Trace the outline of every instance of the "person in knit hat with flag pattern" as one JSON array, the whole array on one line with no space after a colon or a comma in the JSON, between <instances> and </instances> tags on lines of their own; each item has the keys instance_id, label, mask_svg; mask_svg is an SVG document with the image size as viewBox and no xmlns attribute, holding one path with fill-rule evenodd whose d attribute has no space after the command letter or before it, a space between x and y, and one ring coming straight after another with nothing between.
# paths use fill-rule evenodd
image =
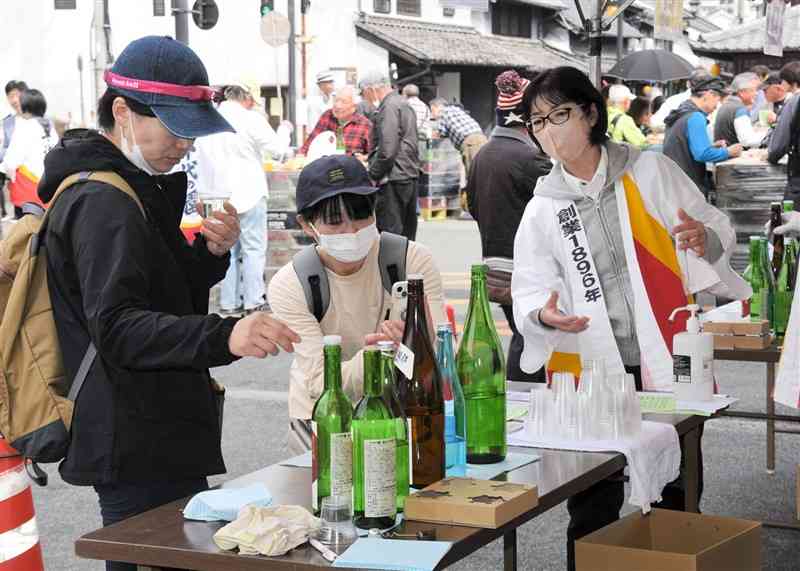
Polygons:
<instances>
[{"instance_id":1,"label":"person in knit hat with flag pattern","mask_svg":"<svg viewBox=\"0 0 800 571\"><path fill-rule=\"evenodd\" d=\"M498 93L496 112L496 125L488 141L478 152L474 159L466 188L469 211L478 224L481 239L483 260L489 267L489 294L491 300L501 305L513 334L507 360L507 378L516 381L544 382L543 370L530 375L520 369L519 362L524 343L514 321L510 293L510 284L513 267L514 238L524 210L533 193L538 178L548 173L552 163L535 145L526 128L527 114L522 103L525 90L530 82L515 71L506 71L498 76L495 83Z\"/></svg>"}]
</instances>

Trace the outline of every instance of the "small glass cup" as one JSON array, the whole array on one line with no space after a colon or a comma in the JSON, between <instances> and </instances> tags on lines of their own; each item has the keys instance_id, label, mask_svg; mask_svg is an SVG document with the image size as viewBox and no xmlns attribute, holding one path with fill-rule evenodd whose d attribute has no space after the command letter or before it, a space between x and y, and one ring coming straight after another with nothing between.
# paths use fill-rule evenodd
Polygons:
<instances>
[{"instance_id":1,"label":"small glass cup","mask_svg":"<svg viewBox=\"0 0 800 571\"><path fill-rule=\"evenodd\" d=\"M215 196L209 196L207 197L201 196L200 201L201 210L199 213L203 218L215 223L222 223L211 216L216 212L226 212L224 208L224 203L229 201L229 197Z\"/></svg>"},{"instance_id":2,"label":"small glass cup","mask_svg":"<svg viewBox=\"0 0 800 571\"><path fill-rule=\"evenodd\" d=\"M357 540L358 533L352 519L352 501L350 496L344 495L330 496L322 498L320 516L321 524L316 537L319 541L339 554L343 552L346 548Z\"/></svg>"}]
</instances>

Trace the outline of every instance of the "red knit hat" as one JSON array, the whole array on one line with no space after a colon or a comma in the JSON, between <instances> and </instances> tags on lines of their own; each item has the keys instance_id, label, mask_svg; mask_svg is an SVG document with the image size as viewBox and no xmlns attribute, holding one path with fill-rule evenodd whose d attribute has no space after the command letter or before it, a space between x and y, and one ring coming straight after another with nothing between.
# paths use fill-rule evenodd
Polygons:
<instances>
[{"instance_id":1,"label":"red knit hat","mask_svg":"<svg viewBox=\"0 0 800 571\"><path fill-rule=\"evenodd\" d=\"M525 91L530 83L530 81L522 77L514 70L510 70L502 73L496 78L495 85L499 91L496 110L496 125L504 127L524 126L525 120L527 113L522 103Z\"/></svg>"}]
</instances>

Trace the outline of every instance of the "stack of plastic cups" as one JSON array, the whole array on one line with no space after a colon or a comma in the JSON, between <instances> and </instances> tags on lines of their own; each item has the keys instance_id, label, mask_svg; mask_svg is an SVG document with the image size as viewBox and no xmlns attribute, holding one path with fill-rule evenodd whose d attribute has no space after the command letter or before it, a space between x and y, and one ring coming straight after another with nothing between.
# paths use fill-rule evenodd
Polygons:
<instances>
[{"instance_id":1,"label":"stack of plastic cups","mask_svg":"<svg viewBox=\"0 0 800 571\"><path fill-rule=\"evenodd\" d=\"M549 430L552 425L553 399L553 395L551 390L545 388L540 390L534 389L530 390L529 412L525 427L529 437L535 440L539 440L547 436Z\"/></svg>"},{"instance_id":2,"label":"stack of plastic cups","mask_svg":"<svg viewBox=\"0 0 800 571\"><path fill-rule=\"evenodd\" d=\"M641 431L642 423L642 417L640 401L635 386L635 379L633 375L625 374L623 390L625 406L625 430L627 437L632 438L638 437Z\"/></svg>"},{"instance_id":3,"label":"stack of plastic cups","mask_svg":"<svg viewBox=\"0 0 800 571\"><path fill-rule=\"evenodd\" d=\"M596 373L593 366L586 367L590 362L586 361L580 379L577 396L578 400L578 433L577 438L580 440L593 440L596 432L596 415L595 410L596 392L594 382Z\"/></svg>"},{"instance_id":4,"label":"stack of plastic cups","mask_svg":"<svg viewBox=\"0 0 800 571\"><path fill-rule=\"evenodd\" d=\"M557 437L573 440L577 438L578 427L577 422L578 417L577 410L577 394L575 388L575 379L573 373L563 372L553 374L553 387L555 394L555 419L552 426L558 427Z\"/></svg>"},{"instance_id":5,"label":"stack of plastic cups","mask_svg":"<svg viewBox=\"0 0 800 571\"><path fill-rule=\"evenodd\" d=\"M625 384L625 375L621 374L610 377L607 384L609 391L609 397L608 401L609 409L609 415L611 419L611 438L615 440L622 439L627 437L626 430L627 425L626 420L626 405L624 388Z\"/></svg>"}]
</instances>

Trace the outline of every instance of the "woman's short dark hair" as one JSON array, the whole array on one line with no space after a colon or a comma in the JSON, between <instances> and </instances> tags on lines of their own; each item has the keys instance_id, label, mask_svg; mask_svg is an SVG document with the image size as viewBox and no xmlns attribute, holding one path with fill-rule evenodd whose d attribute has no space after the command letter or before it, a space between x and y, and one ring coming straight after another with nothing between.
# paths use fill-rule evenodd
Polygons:
<instances>
[{"instance_id":1,"label":"woman's short dark hair","mask_svg":"<svg viewBox=\"0 0 800 571\"><path fill-rule=\"evenodd\" d=\"M47 105L46 100L42 92L36 89L29 89L22 92L20 96L20 108L22 113L26 113L36 117L42 117L46 114Z\"/></svg>"},{"instance_id":2,"label":"woman's short dark hair","mask_svg":"<svg viewBox=\"0 0 800 571\"><path fill-rule=\"evenodd\" d=\"M299 212L305 221L315 223L321 218L324 224L333 225L341 224L343 220L342 208L345 209L350 220L362 220L374 215L377 194L363 195L344 193L323 200Z\"/></svg>"},{"instance_id":3,"label":"woman's short dark hair","mask_svg":"<svg viewBox=\"0 0 800 571\"><path fill-rule=\"evenodd\" d=\"M638 97L633 100L627 113L633 118L638 127L640 126L644 115L651 112L651 102L647 99L642 97Z\"/></svg>"},{"instance_id":4,"label":"woman's short dark hair","mask_svg":"<svg viewBox=\"0 0 800 571\"><path fill-rule=\"evenodd\" d=\"M534 78L526 91L523 101L525 110L530 114L533 104L537 99L541 99L554 106L570 102L578 104L587 114L593 104L598 114L598 120L591 130L590 135L590 142L595 145L603 144L607 139L608 120L606 107L601 93L594 87L586 74L574 67L563 66L549 69L544 71Z\"/></svg>"},{"instance_id":5,"label":"woman's short dark hair","mask_svg":"<svg viewBox=\"0 0 800 571\"><path fill-rule=\"evenodd\" d=\"M113 112L113 102L118 97L122 97L125 101L127 105L134 113L151 117L155 117L155 115L149 107L130 98L126 97L114 89L108 88L98 101L98 110L97 115L99 127L105 131L109 132L114 129L115 123Z\"/></svg>"}]
</instances>

